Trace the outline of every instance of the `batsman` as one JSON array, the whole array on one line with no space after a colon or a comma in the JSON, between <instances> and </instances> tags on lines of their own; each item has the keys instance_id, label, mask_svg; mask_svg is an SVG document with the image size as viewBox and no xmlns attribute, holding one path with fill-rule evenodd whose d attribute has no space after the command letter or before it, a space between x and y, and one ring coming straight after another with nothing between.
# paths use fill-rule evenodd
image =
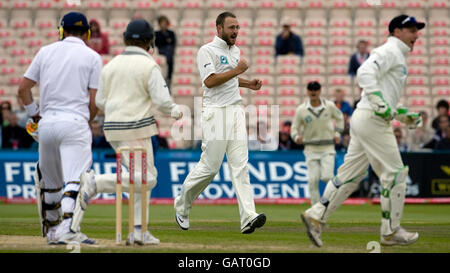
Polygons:
<instances>
[{"instance_id":1,"label":"batsman","mask_svg":"<svg viewBox=\"0 0 450 273\"><path fill-rule=\"evenodd\" d=\"M419 236L417 232L409 232L400 226L403 211L406 188L406 180L408 173L408 166L403 165L391 124L392 118L404 123L411 129L421 125L421 117L416 113L411 113L407 109L398 107L398 103L404 88L407 76L406 57L413 47L418 38L418 30L424 28L425 24L408 15L401 15L392 19L389 25L390 36L385 44L373 50L370 56L357 71L358 84L363 88L362 97L351 119L350 130L351 141L343 164L338 170L337 175L328 183L321 200L301 215L302 220L306 226L308 236L315 245L319 247L323 245L321 237L322 229L329 216L340 206L357 187L366 174L369 163L380 179L382 188L381 197L381 219L380 240L382 245L407 245L416 242Z\"/></svg>"}]
</instances>

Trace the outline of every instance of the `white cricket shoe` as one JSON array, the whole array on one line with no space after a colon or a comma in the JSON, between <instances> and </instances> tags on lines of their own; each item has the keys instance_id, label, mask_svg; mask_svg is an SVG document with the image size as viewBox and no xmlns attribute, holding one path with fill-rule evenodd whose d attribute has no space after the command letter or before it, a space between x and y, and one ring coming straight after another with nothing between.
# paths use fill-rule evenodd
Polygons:
<instances>
[{"instance_id":1,"label":"white cricket shoe","mask_svg":"<svg viewBox=\"0 0 450 273\"><path fill-rule=\"evenodd\" d=\"M264 213L261 213L248 223L241 231L241 233L245 234L249 234L254 232L256 228L259 228L263 226L264 225L266 221L266 217Z\"/></svg>"},{"instance_id":2,"label":"white cricket shoe","mask_svg":"<svg viewBox=\"0 0 450 273\"><path fill-rule=\"evenodd\" d=\"M160 242L160 240L152 235L149 231L147 231L143 234L144 236L143 240L142 237L142 233L141 229L136 229L135 227L134 238L134 243L138 244L139 245L158 245Z\"/></svg>"},{"instance_id":3,"label":"white cricket shoe","mask_svg":"<svg viewBox=\"0 0 450 273\"><path fill-rule=\"evenodd\" d=\"M48 244L51 245L57 244L58 241L57 230L58 225L57 225L49 228L47 233L46 235L46 239Z\"/></svg>"},{"instance_id":4,"label":"white cricket shoe","mask_svg":"<svg viewBox=\"0 0 450 273\"><path fill-rule=\"evenodd\" d=\"M381 235L381 245L387 246L400 245L409 245L417 241L420 235L416 232L407 232L404 228L400 227L395 231L395 232L389 235Z\"/></svg>"},{"instance_id":5,"label":"white cricket shoe","mask_svg":"<svg viewBox=\"0 0 450 273\"><path fill-rule=\"evenodd\" d=\"M84 234L80 232L66 232L68 233L64 233L59 239L57 243L58 244L69 244L74 242L75 243L91 245L96 245L97 243L95 240L91 239L90 239Z\"/></svg>"},{"instance_id":6,"label":"white cricket shoe","mask_svg":"<svg viewBox=\"0 0 450 273\"><path fill-rule=\"evenodd\" d=\"M94 197L97 193L97 190L95 180L95 174L93 170L89 171L91 172L83 172L80 179L81 181L81 185L79 193L80 203L83 210L86 210L90 199Z\"/></svg>"},{"instance_id":7,"label":"white cricket shoe","mask_svg":"<svg viewBox=\"0 0 450 273\"><path fill-rule=\"evenodd\" d=\"M301 213L301 218L306 227L308 237L309 237L313 244L317 246L317 247L321 247L323 244L321 237L322 229L324 225L324 223L309 216L305 213Z\"/></svg>"},{"instance_id":8,"label":"white cricket shoe","mask_svg":"<svg viewBox=\"0 0 450 273\"><path fill-rule=\"evenodd\" d=\"M187 217L182 216L177 213L176 212L175 217L176 223L178 224L180 228L184 230L188 230L189 228L189 218Z\"/></svg>"}]
</instances>

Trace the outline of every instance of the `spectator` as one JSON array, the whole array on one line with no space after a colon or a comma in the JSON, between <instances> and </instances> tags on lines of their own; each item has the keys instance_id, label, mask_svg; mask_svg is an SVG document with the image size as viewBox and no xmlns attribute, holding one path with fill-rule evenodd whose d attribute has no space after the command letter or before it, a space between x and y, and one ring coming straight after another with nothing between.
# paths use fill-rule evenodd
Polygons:
<instances>
[{"instance_id":1,"label":"spectator","mask_svg":"<svg viewBox=\"0 0 450 273\"><path fill-rule=\"evenodd\" d=\"M165 55L168 67L166 78L166 81L169 87L171 82L174 64L174 57L176 45L176 36L174 32L168 29L170 23L169 18L163 15L158 18L158 22L160 30L155 32L155 44L158 49L160 55Z\"/></svg>"},{"instance_id":2,"label":"spectator","mask_svg":"<svg viewBox=\"0 0 450 273\"><path fill-rule=\"evenodd\" d=\"M342 131L341 140L340 142L335 144L335 150L337 151L346 152L348 148L350 141L350 137L349 128L345 128L343 132Z\"/></svg>"},{"instance_id":3,"label":"spectator","mask_svg":"<svg viewBox=\"0 0 450 273\"><path fill-rule=\"evenodd\" d=\"M92 19L89 23L91 31L91 35L89 40L88 41L88 45L99 54L109 54L110 48L109 42L109 38L107 34L101 31L101 29L100 25L98 21L94 19Z\"/></svg>"},{"instance_id":4,"label":"spectator","mask_svg":"<svg viewBox=\"0 0 450 273\"><path fill-rule=\"evenodd\" d=\"M416 151L422 149L426 143L428 143L432 138L434 133L432 129L428 126L428 116L427 112L423 111L419 112L422 118L422 127L417 128L414 132L410 133L408 137L408 144L410 148L412 151Z\"/></svg>"},{"instance_id":5,"label":"spectator","mask_svg":"<svg viewBox=\"0 0 450 273\"><path fill-rule=\"evenodd\" d=\"M1 122L1 127L5 127L9 124L8 117L10 112L11 114L12 108L11 103L8 101L4 101L0 103L1 107L1 116L0 114Z\"/></svg>"},{"instance_id":6,"label":"spectator","mask_svg":"<svg viewBox=\"0 0 450 273\"><path fill-rule=\"evenodd\" d=\"M300 36L292 32L290 26L290 21L291 20L287 19L282 22L283 31L276 37L275 46L275 56L282 55L294 54L303 57L304 53L303 45Z\"/></svg>"},{"instance_id":7,"label":"spectator","mask_svg":"<svg viewBox=\"0 0 450 273\"><path fill-rule=\"evenodd\" d=\"M106 149L111 148L110 144L107 141L104 135L102 126L99 121L95 120L93 120L90 125L92 134L92 148L97 148Z\"/></svg>"},{"instance_id":8,"label":"spectator","mask_svg":"<svg viewBox=\"0 0 450 273\"><path fill-rule=\"evenodd\" d=\"M160 130L159 125L159 121L156 121L156 124L159 134L151 136L153 150L154 156L156 155L158 150L161 149L169 149L167 138L162 136Z\"/></svg>"},{"instance_id":9,"label":"spectator","mask_svg":"<svg viewBox=\"0 0 450 273\"><path fill-rule=\"evenodd\" d=\"M18 119L14 112L10 112L7 117L8 121L8 125L2 129L2 148L18 149L19 148L30 148L34 141L34 139L27 133L25 129L18 126Z\"/></svg>"},{"instance_id":10,"label":"spectator","mask_svg":"<svg viewBox=\"0 0 450 273\"><path fill-rule=\"evenodd\" d=\"M446 137L445 132L447 132L447 129L450 125L450 117L447 115L441 115L443 116L439 116L439 128L435 133L431 141L429 141L425 146L424 144L424 148L434 149L439 141Z\"/></svg>"},{"instance_id":11,"label":"spectator","mask_svg":"<svg viewBox=\"0 0 450 273\"><path fill-rule=\"evenodd\" d=\"M345 91L343 89L339 88L338 88L334 90L334 95L333 93L334 98L334 102L344 115L344 118L346 113L348 117L352 117L351 116L353 112L353 109L349 102L345 101L344 99L345 95Z\"/></svg>"},{"instance_id":12,"label":"spectator","mask_svg":"<svg viewBox=\"0 0 450 273\"><path fill-rule=\"evenodd\" d=\"M353 105L353 109L356 109L357 108L357 104L360 102L362 94L362 91L363 89L357 85L358 91L359 93L359 97L357 98L355 98Z\"/></svg>"},{"instance_id":13,"label":"spectator","mask_svg":"<svg viewBox=\"0 0 450 273\"><path fill-rule=\"evenodd\" d=\"M280 133L279 141L280 143L278 150L283 150L283 146L286 144L282 144L282 141L286 141L289 147L289 150L302 150L304 149L304 145L303 144L301 145L297 144L290 136L292 123L291 121L284 121L281 128ZM289 134L289 140L286 139L284 135L282 137L281 133L284 134Z\"/></svg>"},{"instance_id":14,"label":"spectator","mask_svg":"<svg viewBox=\"0 0 450 273\"><path fill-rule=\"evenodd\" d=\"M26 128L26 124L29 118L24 106L22 99L21 100L20 96L17 96L17 100L18 106L19 108L13 111L16 115L18 119L18 125L23 128Z\"/></svg>"},{"instance_id":15,"label":"spectator","mask_svg":"<svg viewBox=\"0 0 450 273\"><path fill-rule=\"evenodd\" d=\"M438 116L432 121L432 128L436 130L440 129L439 128L439 117L444 115L448 116L449 114L449 102L443 99L441 100L439 100L436 106L437 112L438 112Z\"/></svg>"},{"instance_id":16,"label":"spectator","mask_svg":"<svg viewBox=\"0 0 450 273\"><path fill-rule=\"evenodd\" d=\"M436 143L435 149L438 150L450 150L450 125L448 128L447 126L445 133L445 137L441 139L441 140Z\"/></svg>"},{"instance_id":17,"label":"spectator","mask_svg":"<svg viewBox=\"0 0 450 273\"><path fill-rule=\"evenodd\" d=\"M348 73L352 78L356 76L357 71L361 64L369 57L369 53L367 49L368 47L368 42L364 40L359 40L357 46L357 52L355 53L351 56L348 69Z\"/></svg>"},{"instance_id":18,"label":"spectator","mask_svg":"<svg viewBox=\"0 0 450 273\"><path fill-rule=\"evenodd\" d=\"M399 127L395 127L393 131L394 131L394 133L398 146L400 152L405 152L409 150L408 144L404 141L403 132L401 128Z\"/></svg>"}]
</instances>

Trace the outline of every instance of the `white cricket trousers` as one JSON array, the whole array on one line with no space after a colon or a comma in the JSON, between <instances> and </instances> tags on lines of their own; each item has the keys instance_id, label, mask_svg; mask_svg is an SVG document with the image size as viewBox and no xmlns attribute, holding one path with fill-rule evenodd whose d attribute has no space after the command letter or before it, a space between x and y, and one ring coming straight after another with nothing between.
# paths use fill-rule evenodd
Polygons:
<instances>
[{"instance_id":1,"label":"white cricket trousers","mask_svg":"<svg viewBox=\"0 0 450 273\"><path fill-rule=\"evenodd\" d=\"M253 189L250 183L248 167L248 148L246 126L245 111L241 105L232 105L225 107L204 107L202 114L202 152L200 160L189 174L183 183L180 195L174 199L174 207L176 212L180 215L188 217L192 204L208 185L219 171L225 154L226 153L233 186L236 193L239 208L241 229L245 227L248 223L258 215L255 210L254 197Z\"/></svg>"},{"instance_id":2,"label":"white cricket trousers","mask_svg":"<svg viewBox=\"0 0 450 273\"><path fill-rule=\"evenodd\" d=\"M142 139L123 141L110 141L111 145L117 153L119 148L124 147L143 147L147 149L147 199L149 204L152 189L156 186L157 170L154 164L153 150L151 138ZM141 168L141 154L139 151L135 151L135 176L134 185L135 189L134 208L134 225L142 225L141 212L142 211L141 204L142 197L141 188L142 183ZM97 192L110 193L115 193L116 191L117 174L114 173L107 174L95 175L95 180L97 188ZM122 151L122 165L126 168L122 168L122 192L129 192L129 174L128 170L129 166L129 151ZM149 209L147 209L147 225L149 218Z\"/></svg>"},{"instance_id":3,"label":"white cricket trousers","mask_svg":"<svg viewBox=\"0 0 450 273\"><path fill-rule=\"evenodd\" d=\"M406 187L405 182L408 169L404 167L393 131L391 124L376 116L372 110L356 109L351 118L350 133L351 139L347 153L344 158L344 163L338 169L336 177L328 183L323 196L330 199L325 201L330 202L327 209L324 206L322 200L309 209L307 213L320 220L326 221L330 213L336 209L357 187L360 182L366 175L369 163L380 179L381 185L387 194L381 196L381 205L383 217L381 223L381 234L385 235L390 234L399 227L402 214ZM334 192L338 193L327 196L327 192ZM338 190L332 190L338 185Z\"/></svg>"},{"instance_id":4,"label":"white cricket trousers","mask_svg":"<svg viewBox=\"0 0 450 273\"><path fill-rule=\"evenodd\" d=\"M58 193L46 193L46 202L53 203L61 202L62 192L78 192L81 174L89 170L92 164L92 154L91 149L92 137L88 122L82 117L75 114L58 111L48 111L39 122L39 168L42 175L43 185L45 189L56 189L64 187L64 189ZM75 198L62 198L62 213L72 213L75 207Z\"/></svg>"},{"instance_id":5,"label":"white cricket trousers","mask_svg":"<svg viewBox=\"0 0 450 273\"><path fill-rule=\"evenodd\" d=\"M306 160L308 179L308 185L310 196L311 202L311 206L320 201L319 184L320 180L327 182L332 179L334 175L335 155L335 151L316 152L305 150L304 152Z\"/></svg>"}]
</instances>

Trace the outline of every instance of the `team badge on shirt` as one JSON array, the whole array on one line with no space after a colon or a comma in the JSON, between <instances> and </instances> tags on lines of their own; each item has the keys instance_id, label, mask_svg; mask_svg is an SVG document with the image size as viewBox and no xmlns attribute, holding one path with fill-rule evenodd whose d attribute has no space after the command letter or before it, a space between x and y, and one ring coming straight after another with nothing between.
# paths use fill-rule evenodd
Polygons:
<instances>
[{"instance_id":1,"label":"team badge on shirt","mask_svg":"<svg viewBox=\"0 0 450 273\"><path fill-rule=\"evenodd\" d=\"M220 60L221 64L228 64L228 60L226 56L220 56Z\"/></svg>"},{"instance_id":2,"label":"team badge on shirt","mask_svg":"<svg viewBox=\"0 0 450 273\"><path fill-rule=\"evenodd\" d=\"M311 122L312 121L312 117L308 115L308 116L305 117L305 121L307 124Z\"/></svg>"}]
</instances>

